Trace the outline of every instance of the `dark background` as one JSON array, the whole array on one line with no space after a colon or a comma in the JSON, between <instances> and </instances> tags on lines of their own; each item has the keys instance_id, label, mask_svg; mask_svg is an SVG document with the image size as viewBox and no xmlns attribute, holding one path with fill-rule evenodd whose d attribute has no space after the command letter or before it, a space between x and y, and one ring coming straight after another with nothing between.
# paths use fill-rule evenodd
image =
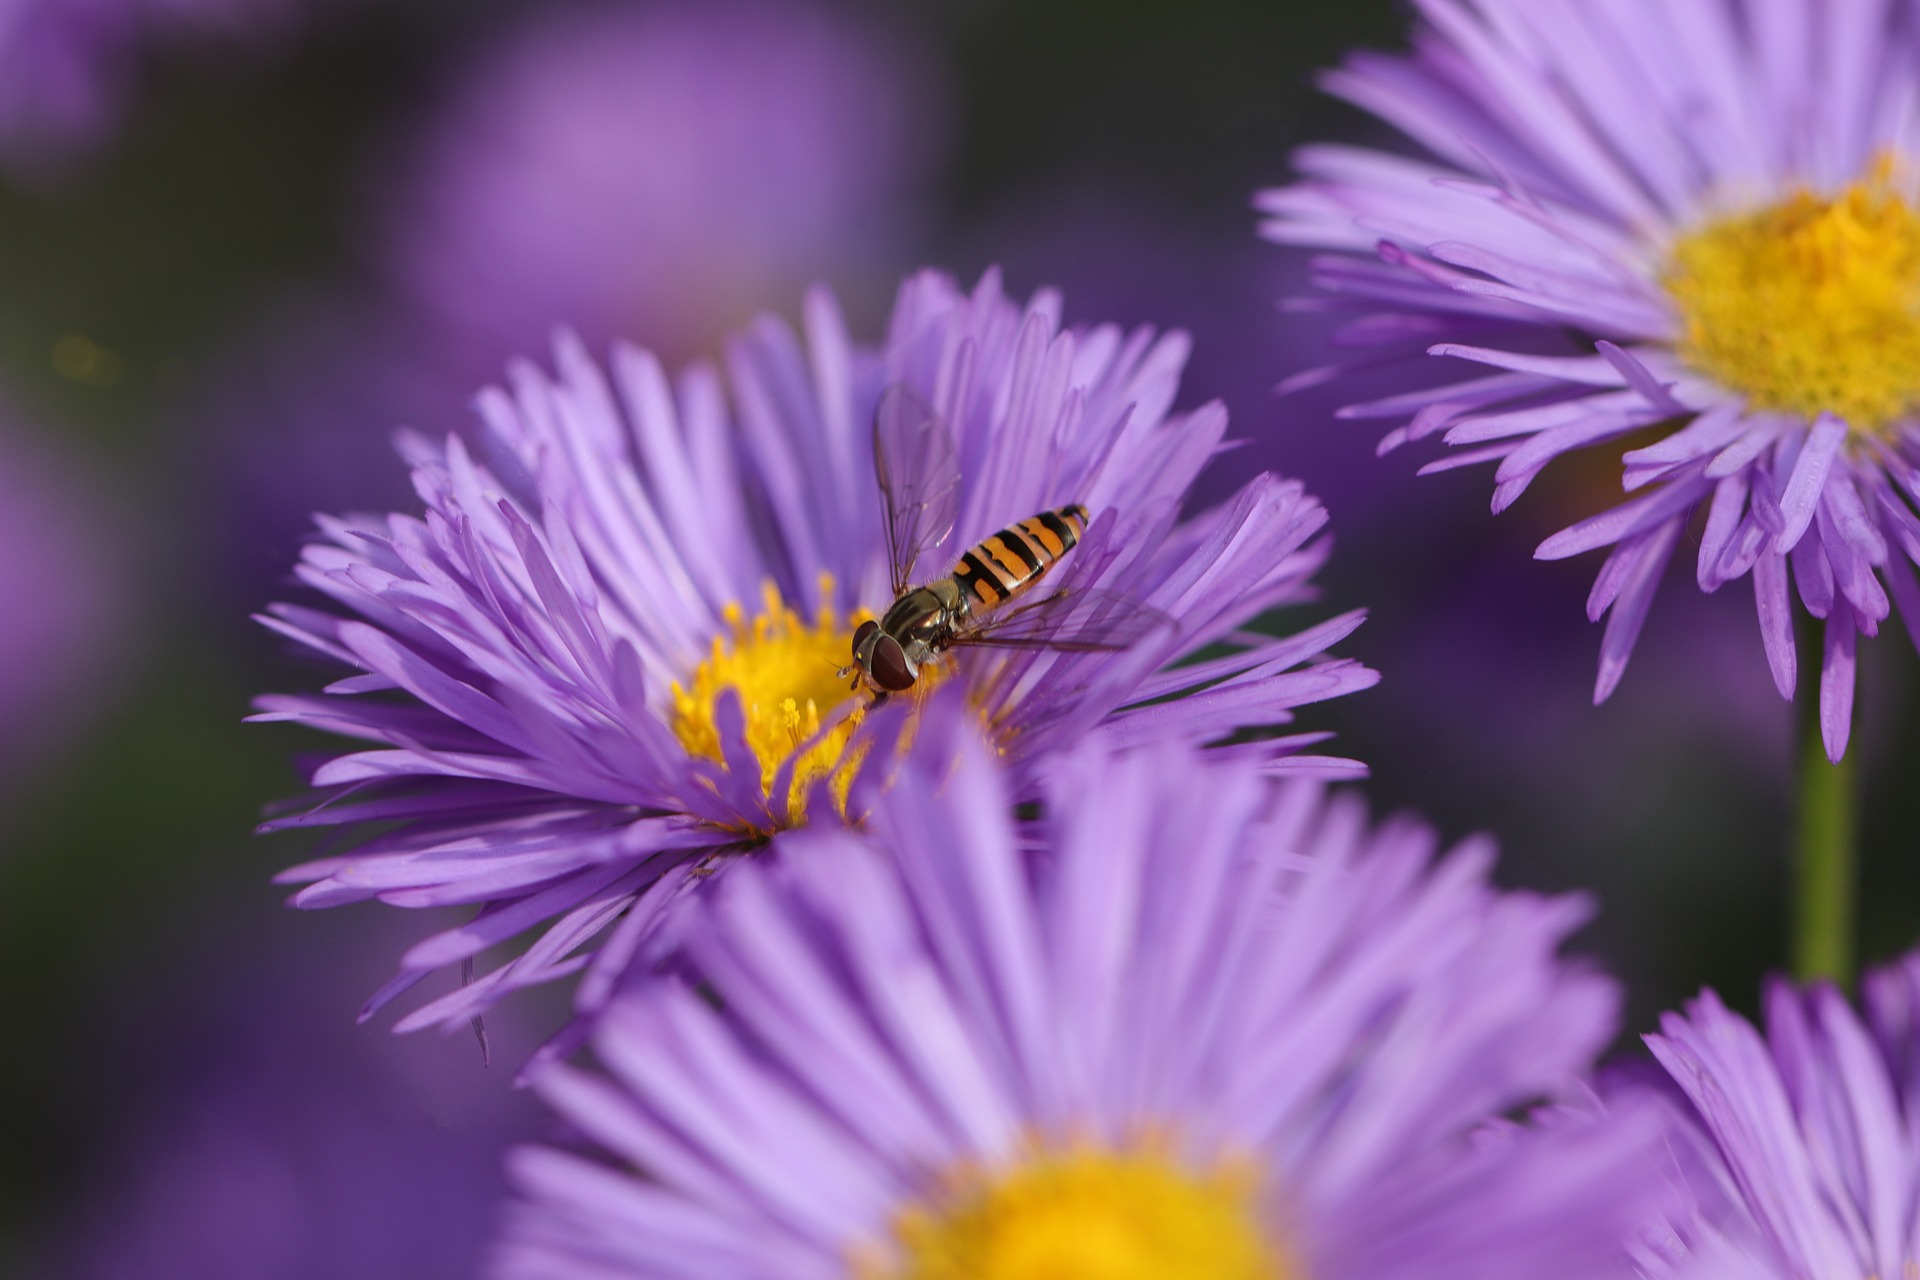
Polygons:
<instances>
[{"instance_id":1,"label":"dark background","mask_svg":"<svg viewBox=\"0 0 1920 1280\"><path fill-rule=\"evenodd\" d=\"M404 499L398 466L354 470L366 491L286 496L256 476L297 404L236 415L221 409L262 361L295 370L323 355L277 333L287 313L383 307L372 229L389 153L465 53L550 5L336 2L270 50L160 44L142 51L130 107L116 134L56 177L0 178L0 415L79 488L84 522L111 552L103 656L8 733L0 819L0 1274L167 1275L463 1275L484 1236L497 1147L540 1121L509 1085L510 1066L559 1014L537 998L496 1019L491 1070L467 1038L395 1038L353 1014L427 922L376 907L293 915L268 879L304 848L248 835L264 803L297 790L294 732L240 725L252 694L319 681L243 618L278 593L307 502ZM1504 882L1541 890L1593 889L1604 910L1580 941L1630 984L1629 1037L1707 982L1751 1009L1759 976L1782 961L1791 717L1767 680L1745 585L1702 599L1679 556L1620 692L1602 709L1588 706L1599 633L1581 613L1594 562L1535 564L1532 545L1603 502L1619 473L1605 457L1564 465L1496 522L1481 470L1413 480L1414 457L1374 460L1372 428L1332 422L1338 392L1276 399L1273 382L1324 357L1311 317L1280 315L1274 300L1300 286L1296 256L1256 240L1250 194L1286 178L1291 147L1318 137L1387 141L1311 84L1348 46L1403 44L1405 14L1382 2L978 0L840 9L850 22L884 28L927 87L926 163L879 278L928 262L968 278L1000 262L1015 293L1061 284L1070 319L1183 326L1196 336L1187 402L1223 397L1249 447L1219 463L1218 489L1257 465L1300 476L1330 504L1337 546L1314 617L1364 604L1372 620L1344 649L1384 672L1378 689L1305 714L1372 767L1375 808L1422 810L1451 838L1482 828L1501 838ZM1896 624L1866 651L1855 741L1866 779L1863 950L1878 958L1909 945L1917 924L1908 832L1914 830L1911 650ZM358 411L372 434L430 407L369 391ZM886 288L849 290L856 331L876 334ZM465 391L436 402L456 422ZM762 300L792 316L797 295Z\"/></svg>"}]
</instances>

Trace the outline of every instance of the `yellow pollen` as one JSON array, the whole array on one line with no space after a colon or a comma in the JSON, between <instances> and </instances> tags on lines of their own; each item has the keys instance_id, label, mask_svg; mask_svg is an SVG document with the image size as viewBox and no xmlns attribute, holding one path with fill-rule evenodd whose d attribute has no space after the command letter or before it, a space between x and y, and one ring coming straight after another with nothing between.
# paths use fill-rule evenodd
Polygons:
<instances>
[{"instance_id":1,"label":"yellow pollen","mask_svg":"<svg viewBox=\"0 0 1920 1280\"><path fill-rule=\"evenodd\" d=\"M890 1243L858 1255L853 1272L862 1280L1284 1280L1292 1272L1263 1227L1258 1208L1260 1178L1251 1162L1229 1160L1201 1173L1186 1167L1157 1143L1119 1151L1077 1143L1063 1148L1032 1147L1014 1168L987 1172L970 1166L947 1176L935 1194L896 1215Z\"/></svg>"},{"instance_id":2,"label":"yellow pollen","mask_svg":"<svg viewBox=\"0 0 1920 1280\"><path fill-rule=\"evenodd\" d=\"M1677 242L1662 280L1683 320L1679 352L1693 367L1747 397L1752 406L1810 418L1829 411L1863 434L1878 432L1920 406L1920 211L1897 189L1895 160L1883 156L1867 177L1829 200L1803 190L1770 207L1710 223Z\"/></svg>"},{"instance_id":3,"label":"yellow pollen","mask_svg":"<svg viewBox=\"0 0 1920 1280\"><path fill-rule=\"evenodd\" d=\"M764 584L762 610L750 623L737 603L724 610L729 633L714 637L710 654L686 684L673 684L671 725L688 753L719 761L724 760L715 716L717 699L725 689L737 689L746 717L745 737L760 765L761 785L776 819L781 816L772 794L779 768L817 734L841 703L853 696L852 681L836 673L850 661L852 630L871 614L859 609L842 618L832 607L832 576L822 575L822 604L811 624L786 604L774 583ZM842 809L859 762L844 751L864 709L858 707L806 750L794 769L780 825L795 826L805 821L805 793L818 779L831 775L835 796Z\"/></svg>"}]
</instances>

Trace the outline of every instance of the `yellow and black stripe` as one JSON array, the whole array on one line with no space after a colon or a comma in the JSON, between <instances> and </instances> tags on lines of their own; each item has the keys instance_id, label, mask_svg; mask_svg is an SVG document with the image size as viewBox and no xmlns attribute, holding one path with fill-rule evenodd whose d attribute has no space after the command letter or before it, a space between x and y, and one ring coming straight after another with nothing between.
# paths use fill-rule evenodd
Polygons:
<instances>
[{"instance_id":1,"label":"yellow and black stripe","mask_svg":"<svg viewBox=\"0 0 1920 1280\"><path fill-rule=\"evenodd\" d=\"M1075 504L1048 510L1004 528L969 549L956 564L952 576L962 586L974 611L992 609L1033 584L1078 542L1089 518L1084 505Z\"/></svg>"}]
</instances>

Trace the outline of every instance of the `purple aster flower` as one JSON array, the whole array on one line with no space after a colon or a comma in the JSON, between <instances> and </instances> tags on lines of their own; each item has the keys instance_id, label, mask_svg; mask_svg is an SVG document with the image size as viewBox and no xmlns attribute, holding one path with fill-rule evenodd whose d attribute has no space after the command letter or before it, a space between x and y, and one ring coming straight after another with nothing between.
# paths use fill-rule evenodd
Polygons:
<instances>
[{"instance_id":1,"label":"purple aster flower","mask_svg":"<svg viewBox=\"0 0 1920 1280\"><path fill-rule=\"evenodd\" d=\"M119 12L125 6L106 0L90 4L46 0L9 6L0 35L0 146L14 164L44 162L36 153L98 141L115 121L128 77L127 33Z\"/></svg>"},{"instance_id":2,"label":"purple aster flower","mask_svg":"<svg viewBox=\"0 0 1920 1280\"><path fill-rule=\"evenodd\" d=\"M1247 628L1264 611L1302 599L1325 552L1324 511L1297 484L1261 474L1226 503L1183 520L1181 500L1228 426L1219 404L1173 412L1186 343L1179 334L1061 327L1056 295L1013 303L990 272L970 296L933 272L904 283L883 345L856 347L828 293L808 296L803 338L768 318L730 345L727 379L703 365L670 380L652 355L622 347L605 372L571 339L559 342L555 377L526 366L478 401L485 428L478 455L459 439L403 441L426 515L325 521L297 573L338 607L275 606L266 624L354 671L322 694L262 698L263 718L296 721L366 741L313 772L314 796L268 828L381 826L354 850L289 871L304 907L378 898L401 907L478 906L476 917L413 948L375 1008L426 974L539 926L544 932L522 956L401 1020L400 1028L460 1020L511 989L570 973L588 962L582 948L617 921L583 995L591 1005L680 888L716 869L715 858L815 817L842 815L855 775L896 755L887 741L910 726L911 697L873 714L845 676L854 628L893 601L871 443L882 391L901 387L947 419L962 478L946 557L1031 514L1079 502L1090 516L1058 579L1092 602L1123 594L1165 618L1124 650L967 649L937 658L928 684L955 682L1021 774L1098 726L1124 739L1215 743L1249 727L1285 724L1293 707L1370 686L1372 671L1320 655L1359 624L1354 612L1286 637ZM1257 735L1222 748L1271 770L1353 774L1353 763L1298 753L1324 734ZM926 558L923 581L952 562Z\"/></svg>"},{"instance_id":3,"label":"purple aster flower","mask_svg":"<svg viewBox=\"0 0 1920 1280\"><path fill-rule=\"evenodd\" d=\"M937 150L935 78L871 25L861 27L807 3L725 0L548 11L513 26L470 58L422 126L393 157L377 188L387 226L381 251L389 273L428 313L485 349L490 359L530 348L562 322L594 342L630 335L670 361L706 350L771 297L789 297L814 279L871 273L885 259L889 289L906 214Z\"/></svg>"},{"instance_id":4,"label":"purple aster flower","mask_svg":"<svg viewBox=\"0 0 1920 1280\"><path fill-rule=\"evenodd\" d=\"M1635 0L1599 7L1567 0L1424 0L1410 56L1358 55L1327 79L1328 88L1402 129L1433 155L1415 159L1356 147L1309 147L1296 158L1305 180L1260 198L1271 240L1350 251L1318 260L1318 283L1361 314L1343 335L1382 363L1422 349L1449 359L1439 385L1347 406L1346 417L1396 422L1382 448L1435 435L1464 449L1427 469L1497 461L1495 511L1513 503L1550 460L1577 449L1624 446L1624 502L1546 538L1535 554L1549 560L1611 547L1587 603L1592 619L1607 614L1595 698L1604 700L1619 680L1663 572L1690 521L1698 522L1697 582L1706 591L1751 573L1765 649L1781 695L1793 696L1797 669L1791 596L1824 625L1819 715L1828 756L1840 759L1849 733L1857 637L1875 634L1893 605L1920 637L1920 593L1908 562L1920 557L1920 292L1920 173L1909 154L1920 118L1920 28L1910 7L1873 1L1834 8L1817 0L1739 0L1681 5Z\"/></svg>"},{"instance_id":5,"label":"purple aster flower","mask_svg":"<svg viewBox=\"0 0 1920 1280\"><path fill-rule=\"evenodd\" d=\"M1862 1016L1828 983L1799 988L1778 979L1767 988L1765 1035L1706 990L1683 1014L1668 1014L1648 1043L1676 1087L1667 1123L1673 1179L1689 1196L1686 1209L1640 1233L1641 1269L1650 1275L1707 1275L1774 1280L1911 1276L1920 1270L1920 952L1865 977Z\"/></svg>"},{"instance_id":6,"label":"purple aster flower","mask_svg":"<svg viewBox=\"0 0 1920 1280\"><path fill-rule=\"evenodd\" d=\"M923 730L945 741L878 800L870 837L825 829L793 834L688 907L686 975L634 976L604 1013L592 1041L606 1076L555 1063L535 1069L535 1088L595 1150L519 1149L508 1167L524 1198L512 1211L494 1269L500 1277L962 1277L1157 1275L1530 1279L1612 1274L1652 1158L1642 1135L1562 1114L1541 1129L1490 1118L1569 1089L1611 1032L1617 996L1613 982L1554 951L1588 913L1583 900L1500 893L1487 884L1491 847L1475 840L1438 859L1433 833L1407 820L1370 827L1360 804L1304 779L1273 785L1254 766L1164 743L1124 753L1097 736L1052 762L1040 817L1023 831L1008 809L1021 788L944 696Z\"/></svg>"},{"instance_id":7,"label":"purple aster flower","mask_svg":"<svg viewBox=\"0 0 1920 1280\"><path fill-rule=\"evenodd\" d=\"M13 0L0 7L0 161L23 177L42 178L57 174L78 153L100 145L115 130L131 91L142 46L151 41L261 39L288 25L295 11L308 0Z\"/></svg>"}]
</instances>

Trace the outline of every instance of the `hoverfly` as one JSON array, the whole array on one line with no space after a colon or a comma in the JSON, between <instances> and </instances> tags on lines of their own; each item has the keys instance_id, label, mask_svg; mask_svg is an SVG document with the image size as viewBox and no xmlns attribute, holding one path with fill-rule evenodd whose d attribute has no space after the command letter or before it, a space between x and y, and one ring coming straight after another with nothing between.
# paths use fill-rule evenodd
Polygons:
<instances>
[{"instance_id":1,"label":"hoverfly","mask_svg":"<svg viewBox=\"0 0 1920 1280\"><path fill-rule=\"evenodd\" d=\"M1015 603L1079 543L1090 518L1084 505L1073 503L1041 512L1002 529L965 551L949 573L919 586L910 585L918 556L946 541L958 516L960 477L957 454L948 424L907 387L894 383L882 394L874 418L873 445L894 601L879 620L863 621L852 637L852 662L838 673L871 686L876 704L913 686L923 667L951 647L981 645L1080 651L1123 650L1171 618L1141 602L1107 591L1063 587L1037 598Z\"/></svg>"}]
</instances>

